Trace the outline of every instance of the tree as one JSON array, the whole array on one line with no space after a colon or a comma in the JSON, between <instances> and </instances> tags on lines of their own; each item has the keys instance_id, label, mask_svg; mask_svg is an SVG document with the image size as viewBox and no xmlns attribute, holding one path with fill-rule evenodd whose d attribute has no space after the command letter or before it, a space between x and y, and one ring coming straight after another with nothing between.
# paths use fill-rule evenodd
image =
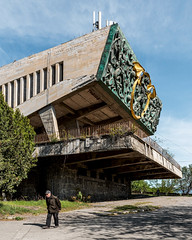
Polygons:
<instances>
[{"instance_id":1,"label":"tree","mask_svg":"<svg viewBox=\"0 0 192 240\"><path fill-rule=\"evenodd\" d=\"M192 189L192 163L191 165L182 167L182 175L183 175L182 179L177 180L177 189L179 192L180 190L182 194L189 194Z\"/></svg>"},{"instance_id":2,"label":"tree","mask_svg":"<svg viewBox=\"0 0 192 240\"><path fill-rule=\"evenodd\" d=\"M132 181L131 184L132 191L135 192L144 193L150 191L150 187L148 183L146 183L148 182L143 180L140 180L136 181Z\"/></svg>"},{"instance_id":3,"label":"tree","mask_svg":"<svg viewBox=\"0 0 192 240\"><path fill-rule=\"evenodd\" d=\"M149 184L153 193L157 193L158 190L161 193L167 194L166 195L170 193L174 193L176 190L177 180L175 179L157 179L153 180L149 180Z\"/></svg>"},{"instance_id":4,"label":"tree","mask_svg":"<svg viewBox=\"0 0 192 240\"><path fill-rule=\"evenodd\" d=\"M26 178L29 171L36 164L37 158L32 156L34 149L35 145L34 140L35 132L32 126L31 126L28 118L23 116L17 108L15 112L12 108L11 109L8 105L4 100L2 93L0 91L0 191L2 192L11 194L15 192L15 188L20 184L22 180Z\"/></svg>"}]
</instances>

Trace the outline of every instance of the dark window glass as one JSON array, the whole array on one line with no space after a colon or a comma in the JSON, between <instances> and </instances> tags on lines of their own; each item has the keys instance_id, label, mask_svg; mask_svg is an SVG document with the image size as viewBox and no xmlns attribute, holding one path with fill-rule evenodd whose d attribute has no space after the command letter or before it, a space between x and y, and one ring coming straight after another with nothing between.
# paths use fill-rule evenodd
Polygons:
<instances>
[{"instance_id":1,"label":"dark window glass","mask_svg":"<svg viewBox=\"0 0 192 240\"><path fill-rule=\"evenodd\" d=\"M63 81L63 75L64 77L63 72L63 62L59 63L59 81Z\"/></svg>"},{"instance_id":2,"label":"dark window glass","mask_svg":"<svg viewBox=\"0 0 192 240\"><path fill-rule=\"evenodd\" d=\"M40 93L40 71L38 71L37 73L36 71L37 79L37 94Z\"/></svg>"},{"instance_id":3,"label":"dark window glass","mask_svg":"<svg viewBox=\"0 0 192 240\"><path fill-rule=\"evenodd\" d=\"M30 98L33 97L33 74L30 74Z\"/></svg>"},{"instance_id":4,"label":"dark window glass","mask_svg":"<svg viewBox=\"0 0 192 240\"><path fill-rule=\"evenodd\" d=\"M47 88L47 68L45 68L44 70L43 68L44 74L44 90L48 89Z\"/></svg>"},{"instance_id":5,"label":"dark window glass","mask_svg":"<svg viewBox=\"0 0 192 240\"><path fill-rule=\"evenodd\" d=\"M52 69L52 85L54 85L56 81L56 69L54 68L56 68L54 64L52 67L51 65Z\"/></svg>"},{"instance_id":6,"label":"dark window glass","mask_svg":"<svg viewBox=\"0 0 192 240\"><path fill-rule=\"evenodd\" d=\"M23 77L23 84L24 88L23 95L24 93L23 100L26 101L26 94L27 82L26 77L27 76Z\"/></svg>"}]
</instances>

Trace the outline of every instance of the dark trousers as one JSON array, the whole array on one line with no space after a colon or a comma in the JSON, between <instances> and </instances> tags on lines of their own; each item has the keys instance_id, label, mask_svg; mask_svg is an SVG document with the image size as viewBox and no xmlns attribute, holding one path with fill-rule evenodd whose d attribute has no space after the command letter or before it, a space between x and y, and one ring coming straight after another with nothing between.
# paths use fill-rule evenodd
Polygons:
<instances>
[{"instance_id":1,"label":"dark trousers","mask_svg":"<svg viewBox=\"0 0 192 240\"><path fill-rule=\"evenodd\" d=\"M59 225L58 218L58 212L54 213L48 213L47 216L46 222L46 226L50 227L51 223L51 218L53 215L55 226L58 226Z\"/></svg>"}]
</instances>

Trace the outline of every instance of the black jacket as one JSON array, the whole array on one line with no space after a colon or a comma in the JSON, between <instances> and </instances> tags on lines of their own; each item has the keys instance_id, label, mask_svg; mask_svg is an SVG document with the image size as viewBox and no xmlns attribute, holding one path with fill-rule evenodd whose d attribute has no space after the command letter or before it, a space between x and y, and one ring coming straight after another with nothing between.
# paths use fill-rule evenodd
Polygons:
<instances>
[{"instance_id":1,"label":"black jacket","mask_svg":"<svg viewBox=\"0 0 192 240\"><path fill-rule=\"evenodd\" d=\"M52 195L48 198L46 196L46 200L47 208L49 213L54 213L59 212L60 209L61 211L61 205L60 201L56 196Z\"/></svg>"}]
</instances>

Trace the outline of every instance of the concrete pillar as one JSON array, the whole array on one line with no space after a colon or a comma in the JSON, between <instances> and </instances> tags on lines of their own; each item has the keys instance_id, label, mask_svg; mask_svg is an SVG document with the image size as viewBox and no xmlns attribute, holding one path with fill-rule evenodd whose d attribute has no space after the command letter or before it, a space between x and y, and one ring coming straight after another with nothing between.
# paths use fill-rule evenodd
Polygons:
<instances>
[{"instance_id":1,"label":"concrete pillar","mask_svg":"<svg viewBox=\"0 0 192 240\"><path fill-rule=\"evenodd\" d=\"M59 63L56 63L55 70L56 77L55 80L56 78L55 84L59 83L59 73L60 75L59 69L60 71L59 67Z\"/></svg>"},{"instance_id":2,"label":"concrete pillar","mask_svg":"<svg viewBox=\"0 0 192 240\"><path fill-rule=\"evenodd\" d=\"M14 80L14 94L13 107L15 108L18 104L17 99L18 101L18 81L16 80Z\"/></svg>"},{"instance_id":3,"label":"concrete pillar","mask_svg":"<svg viewBox=\"0 0 192 240\"><path fill-rule=\"evenodd\" d=\"M87 176L90 177L91 177L91 171L89 170L87 170Z\"/></svg>"},{"instance_id":4,"label":"concrete pillar","mask_svg":"<svg viewBox=\"0 0 192 240\"><path fill-rule=\"evenodd\" d=\"M11 83L9 81L8 86L8 97L7 100L8 98L7 102L10 107L11 105Z\"/></svg>"},{"instance_id":5,"label":"concrete pillar","mask_svg":"<svg viewBox=\"0 0 192 240\"><path fill-rule=\"evenodd\" d=\"M29 100L30 98L30 77L31 76L27 75L26 80L26 100Z\"/></svg>"},{"instance_id":6,"label":"concrete pillar","mask_svg":"<svg viewBox=\"0 0 192 240\"><path fill-rule=\"evenodd\" d=\"M47 134L50 141L56 138L57 139L59 140L60 139L59 135L59 131L57 122L55 110L53 106L52 105L48 105L50 106L47 106L41 110L40 109L39 114L45 129Z\"/></svg>"},{"instance_id":7,"label":"concrete pillar","mask_svg":"<svg viewBox=\"0 0 192 240\"><path fill-rule=\"evenodd\" d=\"M128 198L129 200L132 196L131 191L131 180L127 180L127 185L126 183L127 187Z\"/></svg>"},{"instance_id":8,"label":"concrete pillar","mask_svg":"<svg viewBox=\"0 0 192 240\"><path fill-rule=\"evenodd\" d=\"M33 74L33 96L36 96L37 94L37 74L35 71Z\"/></svg>"},{"instance_id":9,"label":"concrete pillar","mask_svg":"<svg viewBox=\"0 0 192 240\"><path fill-rule=\"evenodd\" d=\"M24 101L24 80L22 76L20 79L20 103L21 105Z\"/></svg>"},{"instance_id":10,"label":"concrete pillar","mask_svg":"<svg viewBox=\"0 0 192 240\"><path fill-rule=\"evenodd\" d=\"M51 83L52 73L50 63L51 56L51 52L52 51L48 52L47 61L47 90L51 85L51 84L50 81Z\"/></svg>"},{"instance_id":11,"label":"concrete pillar","mask_svg":"<svg viewBox=\"0 0 192 240\"><path fill-rule=\"evenodd\" d=\"M48 80L48 88L52 86L52 66L49 67L49 72L48 77L49 75Z\"/></svg>"},{"instance_id":12,"label":"concrete pillar","mask_svg":"<svg viewBox=\"0 0 192 240\"><path fill-rule=\"evenodd\" d=\"M44 71L42 68L40 71L40 92L44 91Z\"/></svg>"}]
</instances>

